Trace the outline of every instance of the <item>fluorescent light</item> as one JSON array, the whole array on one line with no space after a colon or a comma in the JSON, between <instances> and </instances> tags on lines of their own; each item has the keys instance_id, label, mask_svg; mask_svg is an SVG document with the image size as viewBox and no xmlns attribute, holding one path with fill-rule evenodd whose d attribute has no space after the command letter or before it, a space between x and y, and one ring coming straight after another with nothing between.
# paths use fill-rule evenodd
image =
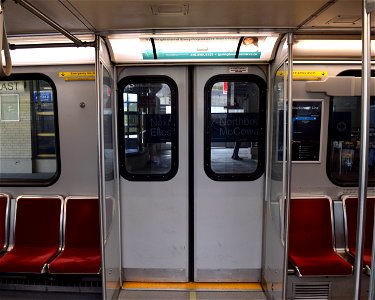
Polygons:
<instances>
[{"instance_id":1,"label":"fluorescent light","mask_svg":"<svg viewBox=\"0 0 375 300\"><path fill-rule=\"evenodd\" d=\"M76 47L62 47L40 48L32 48L11 50L12 65L16 66L35 65L73 64L91 64L95 63L95 47ZM10 44L20 45L25 44L29 45L38 44L48 44L52 43L56 44L61 43L73 43L65 37L59 36L31 36L29 37L13 37L8 39ZM96 38L92 35L86 35L82 36L77 36L80 40L88 42Z\"/></svg>"},{"instance_id":2,"label":"fluorescent light","mask_svg":"<svg viewBox=\"0 0 375 300\"><path fill-rule=\"evenodd\" d=\"M315 57L313 58L326 57L340 58L345 57L361 57L362 53L362 40L299 40L294 43L293 48L294 56L297 58ZM375 41L371 41L371 48L374 49ZM375 51L373 50L372 54L374 55Z\"/></svg>"},{"instance_id":3,"label":"fluorescent light","mask_svg":"<svg viewBox=\"0 0 375 300\"><path fill-rule=\"evenodd\" d=\"M70 47L61 47L57 48L41 48L21 49L11 50L11 57L13 66L40 65L72 64L91 64L95 63L95 48L89 47L84 48L82 47L78 48Z\"/></svg>"}]
</instances>

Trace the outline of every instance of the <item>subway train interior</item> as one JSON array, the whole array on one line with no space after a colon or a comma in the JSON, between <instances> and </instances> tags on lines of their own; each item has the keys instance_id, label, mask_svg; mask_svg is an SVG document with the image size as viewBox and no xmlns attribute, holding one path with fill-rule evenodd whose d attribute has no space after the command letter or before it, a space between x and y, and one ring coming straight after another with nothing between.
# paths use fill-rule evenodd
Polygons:
<instances>
[{"instance_id":1,"label":"subway train interior","mask_svg":"<svg viewBox=\"0 0 375 300\"><path fill-rule=\"evenodd\" d=\"M374 299L373 237L375 197L375 87L371 30L375 25L371 19L375 0L116 0L0 0L0 299L197 299L201 300L258 299Z\"/></svg>"}]
</instances>

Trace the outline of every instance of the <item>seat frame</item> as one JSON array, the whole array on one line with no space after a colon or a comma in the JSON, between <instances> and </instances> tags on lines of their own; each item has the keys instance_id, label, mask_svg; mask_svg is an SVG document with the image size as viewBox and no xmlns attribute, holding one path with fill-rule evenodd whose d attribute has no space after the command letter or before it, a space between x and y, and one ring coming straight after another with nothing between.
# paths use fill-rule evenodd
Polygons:
<instances>
[{"instance_id":1,"label":"seat frame","mask_svg":"<svg viewBox=\"0 0 375 300\"><path fill-rule=\"evenodd\" d=\"M5 197L7 202L5 211L5 215L4 234L4 244L2 249L0 249L0 254L6 252L9 246L10 230L10 215L11 199L10 195L6 193L0 193L0 197Z\"/></svg>"}]
</instances>

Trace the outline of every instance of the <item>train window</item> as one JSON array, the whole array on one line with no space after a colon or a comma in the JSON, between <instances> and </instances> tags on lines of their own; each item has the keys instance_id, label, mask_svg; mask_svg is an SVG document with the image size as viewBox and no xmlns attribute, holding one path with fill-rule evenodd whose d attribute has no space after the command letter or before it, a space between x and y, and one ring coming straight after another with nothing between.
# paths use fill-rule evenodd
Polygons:
<instances>
[{"instance_id":1,"label":"train window","mask_svg":"<svg viewBox=\"0 0 375 300\"><path fill-rule=\"evenodd\" d=\"M266 87L264 82L260 77L253 75L220 75L212 78L208 81L205 87L205 152L204 165L206 174L213 180L253 180L260 177L263 172L264 160L265 120Z\"/></svg>"},{"instance_id":2,"label":"train window","mask_svg":"<svg viewBox=\"0 0 375 300\"><path fill-rule=\"evenodd\" d=\"M329 137L327 161L327 174L332 182L340 186L358 186L360 150L361 105L361 97L351 96L345 97L342 96L338 97L332 97L330 104ZM370 121L368 165L368 182L370 186L375 186L375 97L371 97L370 102Z\"/></svg>"},{"instance_id":3,"label":"train window","mask_svg":"<svg viewBox=\"0 0 375 300\"><path fill-rule=\"evenodd\" d=\"M59 143L56 94L56 87L50 78L41 74L15 74L0 80L0 186L43 186L50 185L57 180L60 172Z\"/></svg>"},{"instance_id":4,"label":"train window","mask_svg":"<svg viewBox=\"0 0 375 300\"><path fill-rule=\"evenodd\" d=\"M165 76L131 76L123 78L119 83L119 123L120 171L122 176L129 180L153 180L158 181L169 180L177 173L178 163L178 157L177 102L178 92L176 83L170 78Z\"/></svg>"}]
</instances>

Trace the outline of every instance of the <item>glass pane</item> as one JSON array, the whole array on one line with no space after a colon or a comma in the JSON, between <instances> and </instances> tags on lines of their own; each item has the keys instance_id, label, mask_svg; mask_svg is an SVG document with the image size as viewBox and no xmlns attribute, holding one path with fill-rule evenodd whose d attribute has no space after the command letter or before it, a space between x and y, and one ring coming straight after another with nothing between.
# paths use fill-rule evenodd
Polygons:
<instances>
[{"instance_id":1,"label":"glass pane","mask_svg":"<svg viewBox=\"0 0 375 300\"><path fill-rule=\"evenodd\" d=\"M346 97L335 97L331 98L331 108L329 134L330 139L329 144L330 150L327 158L329 174L328 175L333 182L340 185L347 184L354 185L358 185L360 150L361 105L361 97ZM370 105L370 120L368 166L369 173L368 176L369 184L375 184L375 98L371 96Z\"/></svg>"},{"instance_id":2,"label":"glass pane","mask_svg":"<svg viewBox=\"0 0 375 300\"><path fill-rule=\"evenodd\" d=\"M260 90L257 84L252 82L240 81L221 81L215 83L212 87L211 92L210 105L211 111L210 111L211 141L210 162L211 170L217 174L247 174L255 172L258 166L258 151L260 126L259 115Z\"/></svg>"},{"instance_id":3,"label":"glass pane","mask_svg":"<svg viewBox=\"0 0 375 300\"><path fill-rule=\"evenodd\" d=\"M283 120L287 120L286 111L286 106L287 102L284 101L284 96L285 92L284 87L284 76L275 76L274 81L273 88L272 111L271 125L272 131L272 137L271 146L272 150L271 154L270 175L270 198L269 205L273 223L276 227L278 232L281 234L283 229L281 219L283 205L284 193L283 183L284 165L286 158L285 144L286 142L286 130L287 122ZM281 70L285 67L283 66L278 70Z\"/></svg>"},{"instance_id":4,"label":"glass pane","mask_svg":"<svg viewBox=\"0 0 375 300\"><path fill-rule=\"evenodd\" d=\"M286 125L283 120L285 120L285 101L284 97L286 88L283 76L276 75L273 81L271 105L272 113L270 120L270 149L268 161L267 183L266 200L267 208L264 213L264 248L262 267L264 271L264 279L267 283L267 292L271 295L273 299L281 299L282 295L284 248L282 240L283 232L283 215L284 183L285 179L283 175L284 171L285 151ZM271 287L268 283L272 283L275 287ZM284 66L279 69L283 70Z\"/></svg>"},{"instance_id":5,"label":"glass pane","mask_svg":"<svg viewBox=\"0 0 375 300\"><path fill-rule=\"evenodd\" d=\"M160 174L166 174L171 171L172 161L173 135L173 128L176 128L175 122L175 118L172 114L173 101L170 86L162 82L143 82L126 85L123 91L124 124L125 154L125 167L127 172L131 174L141 174L145 175Z\"/></svg>"},{"instance_id":6,"label":"glass pane","mask_svg":"<svg viewBox=\"0 0 375 300\"><path fill-rule=\"evenodd\" d=\"M55 178L57 178L58 169L57 156L57 147L58 143L56 111L56 101L55 97L56 93L53 83L48 80L19 80L20 77L24 78L26 77L17 75L13 81L11 76L8 81L0 81L0 137L0 183L15 184L21 184L26 180L34 180L39 184L44 183L48 184Z\"/></svg>"}]
</instances>

